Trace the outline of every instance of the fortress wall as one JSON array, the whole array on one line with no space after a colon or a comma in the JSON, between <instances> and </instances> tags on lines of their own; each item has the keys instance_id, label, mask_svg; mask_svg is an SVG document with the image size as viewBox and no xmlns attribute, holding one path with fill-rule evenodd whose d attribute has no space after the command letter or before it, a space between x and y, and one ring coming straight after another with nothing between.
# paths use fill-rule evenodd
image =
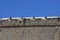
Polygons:
<instances>
[{"instance_id":1,"label":"fortress wall","mask_svg":"<svg viewBox=\"0 0 60 40\"><path fill-rule=\"evenodd\" d=\"M0 40L60 40L60 17L54 18L56 17L52 18L54 17L48 18L50 17L38 18L34 17L32 18L4 18L0 19Z\"/></svg>"}]
</instances>

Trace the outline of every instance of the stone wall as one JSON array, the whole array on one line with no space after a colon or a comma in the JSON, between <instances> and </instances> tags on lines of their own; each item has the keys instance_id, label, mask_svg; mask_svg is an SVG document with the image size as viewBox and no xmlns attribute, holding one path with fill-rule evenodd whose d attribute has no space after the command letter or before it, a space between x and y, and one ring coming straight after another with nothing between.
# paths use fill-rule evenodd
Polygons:
<instances>
[{"instance_id":1,"label":"stone wall","mask_svg":"<svg viewBox=\"0 0 60 40\"><path fill-rule=\"evenodd\" d=\"M6 27L11 26L9 27L13 26L17 26L21 27L25 26L23 27L28 26L26 27L31 26L32 28L32 26L36 27L37 26L41 27L42 26L60 26L60 18L42 18L44 19L40 18L37 18L33 19L35 18L31 19L33 18L29 19L31 18L26 19L28 18L20 19L21 18L17 19L8 19L10 18L6 19L2 20L4 19L0 19L0 27L1 27L5 26L3 27L8 26Z\"/></svg>"},{"instance_id":2,"label":"stone wall","mask_svg":"<svg viewBox=\"0 0 60 40\"><path fill-rule=\"evenodd\" d=\"M60 31L59 28L53 27L21 27L17 28L0 28L0 40L60 40L59 37L60 37L59 34L60 36L59 31Z\"/></svg>"}]
</instances>

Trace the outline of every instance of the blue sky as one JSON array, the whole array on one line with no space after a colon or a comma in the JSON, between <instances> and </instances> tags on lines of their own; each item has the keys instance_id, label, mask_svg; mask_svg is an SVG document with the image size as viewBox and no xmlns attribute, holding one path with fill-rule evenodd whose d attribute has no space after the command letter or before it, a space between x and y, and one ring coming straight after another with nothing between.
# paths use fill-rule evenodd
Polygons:
<instances>
[{"instance_id":1,"label":"blue sky","mask_svg":"<svg viewBox=\"0 0 60 40\"><path fill-rule=\"evenodd\" d=\"M0 18L3 17L20 17L23 16L21 17L28 16L60 16L60 0L0 0Z\"/></svg>"}]
</instances>

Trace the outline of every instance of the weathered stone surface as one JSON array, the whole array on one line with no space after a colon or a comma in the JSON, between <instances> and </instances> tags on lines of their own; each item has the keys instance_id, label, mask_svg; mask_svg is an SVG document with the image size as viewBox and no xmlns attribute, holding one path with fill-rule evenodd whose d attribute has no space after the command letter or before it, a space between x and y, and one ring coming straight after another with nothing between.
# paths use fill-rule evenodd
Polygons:
<instances>
[{"instance_id":1,"label":"weathered stone surface","mask_svg":"<svg viewBox=\"0 0 60 40\"><path fill-rule=\"evenodd\" d=\"M0 40L60 40L59 38L60 36L60 29L55 27L22 27L18 28L0 28Z\"/></svg>"}]
</instances>

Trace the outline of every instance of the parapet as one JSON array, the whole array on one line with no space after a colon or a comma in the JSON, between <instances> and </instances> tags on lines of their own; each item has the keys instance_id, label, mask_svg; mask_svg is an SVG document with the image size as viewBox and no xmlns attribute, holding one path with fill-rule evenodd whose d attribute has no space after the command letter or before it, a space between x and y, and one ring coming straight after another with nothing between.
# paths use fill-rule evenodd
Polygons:
<instances>
[{"instance_id":1,"label":"parapet","mask_svg":"<svg viewBox=\"0 0 60 40\"><path fill-rule=\"evenodd\" d=\"M38 27L42 26L40 27L45 26L60 26L60 17L59 16L56 16L52 17L17 17L13 18L15 17L9 18L0 18L0 27L35 27L38 26Z\"/></svg>"}]
</instances>

